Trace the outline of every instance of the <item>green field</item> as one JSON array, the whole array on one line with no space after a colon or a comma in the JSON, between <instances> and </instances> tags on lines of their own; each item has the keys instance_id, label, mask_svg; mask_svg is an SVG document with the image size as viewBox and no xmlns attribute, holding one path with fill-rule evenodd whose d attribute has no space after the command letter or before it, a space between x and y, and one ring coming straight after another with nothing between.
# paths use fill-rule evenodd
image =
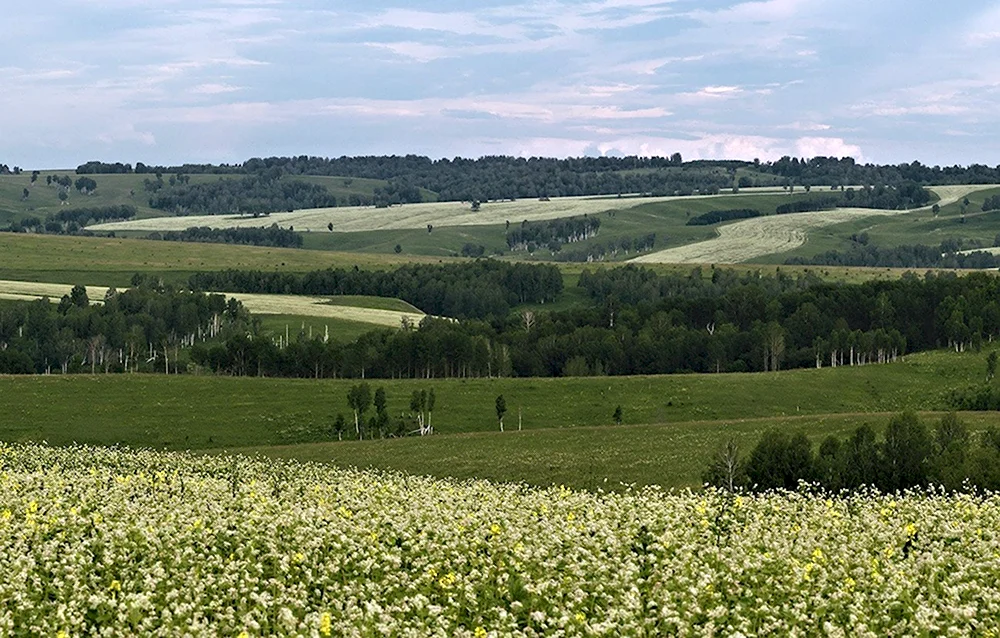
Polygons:
<instances>
[{"instance_id":1,"label":"green field","mask_svg":"<svg viewBox=\"0 0 1000 638\"><path fill-rule=\"evenodd\" d=\"M292 272L305 272L333 267L386 268L416 261L437 263L436 259L403 256L307 251L298 249L125 239L0 233L0 279L100 285L128 286L133 273L155 274L171 281L183 283L194 272L222 270L229 268Z\"/></svg>"},{"instance_id":2,"label":"green field","mask_svg":"<svg viewBox=\"0 0 1000 638\"><path fill-rule=\"evenodd\" d=\"M903 410L938 411L946 409L944 394L950 389L981 381L986 353L935 352L910 355L901 363L879 366L744 374L534 379L370 380L372 387L386 387L391 416L406 412L412 390L433 388L437 395L433 437L333 443L332 421L338 412L351 417L345 396L354 380L298 380L188 376L48 376L0 378L0 441L45 441L59 446L74 443L202 450L239 449L312 460L331 460L342 465L389 467L425 474L499 478L545 484L551 480L585 487L595 480L694 485L707 457L726 437L735 436L748 445L764 430L775 425L806 431L813 437L842 432L864 421L880 425L890 413ZM506 397L506 433L499 434L492 404L498 393ZM976 426L1000 422L1000 415L984 414L971 418ZM617 405L623 406L624 425L612 425L612 413ZM517 433L519 412L524 432Z\"/></svg>"}]
</instances>

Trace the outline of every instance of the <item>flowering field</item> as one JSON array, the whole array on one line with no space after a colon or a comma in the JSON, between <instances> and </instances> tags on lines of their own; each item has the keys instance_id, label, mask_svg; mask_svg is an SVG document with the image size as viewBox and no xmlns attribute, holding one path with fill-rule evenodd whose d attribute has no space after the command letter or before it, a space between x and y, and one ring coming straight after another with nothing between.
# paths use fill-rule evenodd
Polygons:
<instances>
[{"instance_id":1,"label":"flowering field","mask_svg":"<svg viewBox=\"0 0 1000 638\"><path fill-rule=\"evenodd\" d=\"M664 492L652 489L612 495L475 482L462 483L288 463L95 448L0 447L0 635L339 635L470 636L535 635L988 635L1000 619L1000 497L915 494L897 497L862 495L841 499L782 494L735 498L719 493Z\"/></svg>"}]
</instances>

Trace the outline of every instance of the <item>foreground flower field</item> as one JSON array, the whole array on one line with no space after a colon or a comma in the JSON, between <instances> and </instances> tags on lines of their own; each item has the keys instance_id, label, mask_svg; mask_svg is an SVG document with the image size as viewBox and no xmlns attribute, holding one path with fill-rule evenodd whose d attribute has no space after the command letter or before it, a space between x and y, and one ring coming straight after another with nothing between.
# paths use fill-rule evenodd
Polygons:
<instances>
[{"instance_id":1,"label":"foreground flower field","mask_svg":"<svg viewBox=\"0 0 1000 638\"><path fill-rule=\"evenodd\" d=\"M791 494L733 497L720 493L670 493L649 489L612 495L474 482L461 483L290 463L92 448L0 447L0 635L300 635L304 636L705 635L989 635L1000 622L1000 497L912 494L900 497L865 495L832 499Z\"/></svg>"}]
</instances>

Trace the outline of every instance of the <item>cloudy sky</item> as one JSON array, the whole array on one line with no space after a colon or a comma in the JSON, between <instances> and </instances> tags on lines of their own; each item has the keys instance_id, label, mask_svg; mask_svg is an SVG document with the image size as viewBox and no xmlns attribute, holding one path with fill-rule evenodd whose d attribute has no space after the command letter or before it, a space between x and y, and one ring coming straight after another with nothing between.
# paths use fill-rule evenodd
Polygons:
<instances>
[{"instance_id":1,"label":"cloudy sky","mask_svg":"<svg viewBox=\"0 0 1000 638\"><path fill-rule=\"evenodd\" d=\"M686 159L837 155L879 162L920 160L928 164L1000 164L1000 2L919 0L595 0L591 1L445 0L48 0L42 4L6 3L0 23L0 162L30 168L71 167L89 159L151 163L238 162L252 156L291 155L425 154L435 158L494 154L564 156L607 154L668 155L678 150Z\"/></svg>"}]
</instances>

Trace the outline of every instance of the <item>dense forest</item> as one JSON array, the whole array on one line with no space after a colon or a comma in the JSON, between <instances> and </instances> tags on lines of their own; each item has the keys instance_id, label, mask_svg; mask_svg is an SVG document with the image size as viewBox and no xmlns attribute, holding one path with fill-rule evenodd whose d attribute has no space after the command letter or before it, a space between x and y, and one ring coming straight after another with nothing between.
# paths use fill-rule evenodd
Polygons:
<instances>
[{"instance_id":1,"label":"dense forest","mask_svg":"<svg viewBox=\"0 0 1000 638\"><path fill-rule=\"evenodd\" d=\"M231 270L195 274L190 277L189 286L194 290L224 290L232 292L313 295L368 295L399 298L412 304L427 313L456 319L502 317L508 314L513 306L526 303L541 304L553 301L563 290L562 274L556 266L520 264L488 260L478 260L471 263L435 265L407 265L392 271L367 271L356 268L316 271L302 275L272 272Z\"/></svg>"},{"instance_id":2,"label":"dense forest","mask_svg":"<svg viewBox=\"0 0 1000 638\"><path fill-rule=\"evenodd\" d=\"M686 225L692 226L713 225L729 221L752 218L761 216L761 211L750 209L729 209L727 210L715 210L692 217L687 221Z\"/></svg>"},{"instance_id":3,"label":"dense forest","mask_svg":"<svg viewBox=\"0 0 1000 638\"><path fill-rule=\"evenodd\" d=\"M992 427L974 436L962 420L953 413L944 415L931 429L912 411L891 418L880 441L871 425L862 425L846 438L829 435L815 452L805 433L790 434L786 431L772 430L766 433L748 455L742 455L735 443L729 442L716 453L704 476L706 483L725 489L759 491L774 489L821 488L831 492L869 488L890 492L936 485L948 490L1000 489L1000 430Z\"/></svg>"},{"instance_id":4,"label":"dense forest","mask_svg":"<svg viewBox=\"0 0 1000 638\"><path fill-rule=\"evenodd\" d=\"M861 365L889 362L910 351L946 346L958 349L974 348L1000 334L1000 281L993 277L975 274L960 278L950 275L907 276L898 281L847 285L826 284L813 277L767 277L716 270L710 279L697 270L688 275L661 275L631 266L582 274L579 284L593 300L589 307L552 312L534 311L496 315L486 320L455 322L429 319L410 331L373 331L354 344L309 344L313 364L303 366L317 374L333 376L406 377L517 375L522 376L576 376L772 370L790 367ZM275 346L259 340L251 344L218 344L204 362L218 371L253 370L266 374L295 376L296 371L281 368Z\"/></svg>"},{"instance_id":5,"label":"dense forest","mask_svg":"<svg viewBox=\"0 0 1000 638\"><path fill-rule=\"evenodd\" d=\"M193 275L192 288L253 292L398 296L430 312L460 317L462 321L429 317L416 326L373 330L351 343L300 336L290 341L266 339L238 308L227 307L220 298L155 289L138 280L138 289L113 295L102 307L92 308L70 296L57 306L9 304L0 317L0 340L6 371L73 369L73 354L93 366L102 365L80 350L101 334L114 367L127 356L122 335L136 332L136 339L153 355L189 345L191 362L223 374L338 377L565 376L757 371L788 368L879 364L895 360L904 353L945 346L963 350L1000 336L1000 279L986 274L905 276L901 280L829 285L808 274L798 277L714 270L709 278L699 268L689 273L661 274L633 266L582 273L578 284L591 303L573 309L546 311L538 307L512 312L514 305L555 300L563 280L555 267L480 260L469 264L410 266L383 273L332 269L303 275L234 271ZM244 327L226 333L216 324L214 341L204 341L208 325L227 312ZM155 294L163 294L162 309L153 312ZM122 313L121 318L100 320L105 312Z\"/></svg>"},{"instance_id":6,"label":"dense forest","mask_svg":"<svg viewBox=\"0 0 1000 638\"><path fill-rule=\"evenodd\" d=\"M133 280L134 286L124 291L110 290L100 302L92 304L85 287L77 286L56 305L45 299L33 302L3 303L0 307L0 373L11 374L94 372L178 372L177 363L183 351L205 340L227 336L231 332L246 334L250 318L239 302L215 295L177 291L165 287L137 275Z\"/></svg>"}]
</instances>

